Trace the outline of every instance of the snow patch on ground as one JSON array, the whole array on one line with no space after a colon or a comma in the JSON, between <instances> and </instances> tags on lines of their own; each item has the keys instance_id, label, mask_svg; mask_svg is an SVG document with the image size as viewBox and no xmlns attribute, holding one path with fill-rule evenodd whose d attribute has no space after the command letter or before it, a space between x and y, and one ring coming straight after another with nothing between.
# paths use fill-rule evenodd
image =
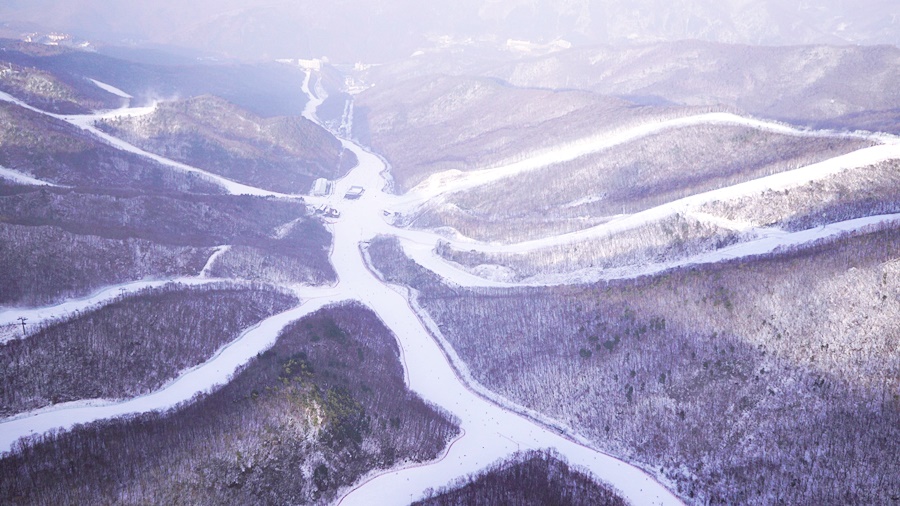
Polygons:
<instances>
[{"instance_id":1,"label":"snow patch on ground","mask_svg":"<svg viewBox=\"0 0 900 506\"><path fill-rule=\"evenodd\" d=\"M20 184L40 186L49 186L58 187L59 185L37 179L27 174L0 166L0 178L6 179Z\"/></svg>"},{"instance_id":2,"label":"snow patch on ground","mask_svg":"<svg viewBox=\"0 0 900 506\"><path fill-rule=\"evenodd\" d=\"M113 94L122 98L130 99L134 97L118 88L103 82L93 79L88 79L92 82L98 87L103 90L109 93Z\"/></svg>"},{"instance_id":3,"label":"snow patch on ground","mask_svg":"<svg viewBox=\"0 0 900 506\"><path fill-rule=\"evenodd\" d=\"M574 200L565 204L560 207L564 208L572 208L601 201L605 199L607 195L597 195L593 196L589 196Z\"/></svg>"},{"instance_id":4,"label":"snow patch on ground","mask_svg":"<svg viewBox=\"0 0 900 506\"><path fill-rule=\"evenodd\" d=\"M211 255L200 272L199 277L204 278L209 278L210 272L216 261L220 256L228 252L232 247L228 245L223 245L217 247Z\"/></svg>"},{"instance_id":5,"label":"snow patch on ground","mask_svg":"<svg viewBox=\"0 0 900 506\"><path fill-rule=\"evenodd\" d=\"M494 281L509 282L515 281L518 276L515 270L505 266L493 264L482 264L472 268L472 273L479 277Z\"/></svg>"}]
</instances>

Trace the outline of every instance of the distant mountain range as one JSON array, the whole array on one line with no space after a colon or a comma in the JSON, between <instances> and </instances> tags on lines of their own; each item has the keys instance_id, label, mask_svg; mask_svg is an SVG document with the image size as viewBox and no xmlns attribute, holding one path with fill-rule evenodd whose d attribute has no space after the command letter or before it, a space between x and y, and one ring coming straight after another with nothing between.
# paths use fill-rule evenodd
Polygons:
<instances>
[{"instance_id":1,"label":"distant mountain range","mask_svg":"<svg viewBox=\"0 0 900 506\"><path fill-rule=\"evenodd\" d=\"M853 3L842 0L783 2L776 0L748 1L679 0L675 2L607 0L528 1L520 0L480 0L446 1L378 0L357 3L344 0L332 2L254 0L121 2L109 0L11 0L0 6L1 29L9 36L34 30L61 30L115 44L146 45L161 44L239 58L267 58L326 55L337 61L383 61L405 56L418 49L469 38L505 43L508 38L547 42L562 38L577 45L602 43L651 42L691 39L723 42L774 45L805 44L900 44L900 11L892 0L861 0Z\"/></svg>"}]
</instances>

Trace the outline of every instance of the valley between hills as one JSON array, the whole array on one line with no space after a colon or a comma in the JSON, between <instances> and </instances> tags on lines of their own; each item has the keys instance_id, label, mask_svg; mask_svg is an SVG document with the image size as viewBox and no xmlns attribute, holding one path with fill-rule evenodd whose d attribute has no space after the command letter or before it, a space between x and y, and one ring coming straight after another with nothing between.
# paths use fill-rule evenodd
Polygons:
<instances>
[{"instance_id":1,"label":"valley between hills","mask_svg":"<svg viewBox=\"0 0 900 506\"><path fill-rule=\"evenodd\" d=\"M0 300L0 415L0 497L11 504L74 503L164 503L433 504L468 489L504 496L529 472L557 494L605 504L875 504L900 498L900 396L900 261L900 141L894 128L874 132L850 128L843 110L790 123L745 113L735 104L645 105L588 89L557 91L496 81L499 65L478 74L421 78L415 61L402 69L375 67L355 76L379 84L351 97L337 68L303 71L285 64L306 104L296 117L269 117L208 95L144 103L100 77L80 89L44 70L58 97L22 93L16 79L0 95L9 127L0 137L0 247L6 266ZM45 103L97 105L93 85L129 103L96 112L60 113ZM330 180L330 193L312 195L317 178Z\"/></svg>"}]
</instances>

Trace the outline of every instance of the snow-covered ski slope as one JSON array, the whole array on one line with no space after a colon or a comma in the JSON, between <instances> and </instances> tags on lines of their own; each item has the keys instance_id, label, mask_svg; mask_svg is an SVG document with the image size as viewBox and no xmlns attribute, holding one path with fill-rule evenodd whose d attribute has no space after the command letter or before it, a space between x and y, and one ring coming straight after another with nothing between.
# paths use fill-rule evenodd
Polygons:
<instances>
[{"instance_id":1,"label":"snow-covered ski slope","mask_svg":"<svg viewBox=\"0 0 900 506\"><path fill-rule=\"evenodd\" d=\"M398 202L398 208L406 210L441 195L462 191L488 184L526 172L570 161L667 130L702 125L733 125L786 135L805 137L823 137L860 138L892 144L898 143L898 138L884 134L846 133L800 129L785 124L744 117L729 113L705 113L673 119L657 121L563 144L552 149L537 152L522 159L491 168L469 171L450 170L431 175L404 195Z\"/></svg>"},{"instance_id":2,"label":"snow-covered ski slope","mask_svg":"<svg viewBox=\"0 0 900 506\"><path fill-rule=\"evenodd\" d=\"M84 115L63 115L47 112L31 106L16 98L4 92L0 92L0 100L10 102L25 108L71 124L85 130L109 145L123 151L144 157L166 166L182 171L197 174L221 187L230 194L241 195L288 197L292 196L239 183L196 167L145 151L123 140L103 132L94 126L97 121L108 118L140 116L152 113L157 105L137 108L124 108Z\"/></svg>"},{"instance_id":3,"label":"snow-covered ski slope","mask_svg":"<svg viewBox=\"0 0 900 506\"><path fill-rule=\"evenodd\" d=\"M43 186L60 186L55 184L41 180L27 174L0 166L0 179L5 179L14 182L26 185Z\"/></svg>"},{"instance_id":4,"label":"snow-covered ski slope","mask_svg":"<svg viewBox=\"0 0 900 506\"><path fill-rule=\"evenodd\" d=\"M647 125L603 139L593 138L503 166L470 173L437 175L404 196L383 193L386 165L378 156L343 138L343 146L356 154L360 164L335 183L333 195L308 200L336 208L342 216L331 223L334 241L331 257L339 281L332 287L291 287L303 301L300 306L268 318L220 350L203 364L191 369L150 395L124 400L90 400L56 406L0 421L0 451L8 451L19 437L125 414L171 408L228 381L236 369L273 344L283 326L329 304L356 300L373 310L397 336L407 385L425 399L449 411L460 420L462 433L437 461L375 472L347 491L340 504L407 504L429 488L444 486L456 478L475 472L517 450L551 447L615 487L633 504L680 504L678 498L652 476L631 465L590 448L590 444L558 423L515 405L478 385L428 316L420 311L404 290L382 282L366 264L360 246L380 234L395 235L413 259L455 285L512 286L473 276L442 259L433 251L438 234L397 228L387 222L383 211L418 205L431 198L577 157L666 128L707 123L739 124L797 135L823 135L733 115L710 114ZM795 185L846 169L899 158L898 143L891 137L880 138L882 144L796 170L676 201L586 230L518 244L500 245L456 239L452 245L489 252L523 252L590 239L680 213L696 213L700 203ZM755 240L702 254L681 263L706 263L759 254L857 231L882 221L900 222L900 214L863 218L796 233L767 230ZM106 289L91 297L41 309L0 309L0 323L12 322L26 311L37 320L101 304L125 292L152 285L156 282L139 281ZM611 271L565 273L543 279L526 280L526 284L554 284L632 276L670 268L678 264L662 264ZM93 121L105 115L147 113L137 110L125 109L88 116L53 116L94 132ZM302 86L310 99L303 115L315 121L315 109L324 99L309 92L310 73ZM270 192L218 179L231 192L273 196ZM114 147L145 156L153 156L112 137L94 133ZM228 250L224 246L217 249L193 283L216 281L205 278L218 255ZM362 186L367 191L356 201L341 198L350 186ZM0 95L0 99L16 101L12 97Z\"/></svg>"},{"instance_id":5,"label":"snow-covered ski slope","mask_svg":"<svg viewBox=\"0 0 900 506\"><path fill-rule=\"evenodd\" d=\"M118 88L109 84L94 79L90 79L91 82L99 88L107 92L122 98L130 99L134 97L133 96Z\"/></svg>"}]
</instances>

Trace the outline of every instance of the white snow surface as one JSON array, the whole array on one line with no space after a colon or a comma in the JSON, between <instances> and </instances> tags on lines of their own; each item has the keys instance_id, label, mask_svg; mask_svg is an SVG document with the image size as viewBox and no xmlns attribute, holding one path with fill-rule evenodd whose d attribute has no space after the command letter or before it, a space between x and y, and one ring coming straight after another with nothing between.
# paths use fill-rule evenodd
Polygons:
<instances>
[{"instance_id":1,"label":"white snow surface","mask_svg":"<svg viewBox=\"0 0 900 506\"><path fill-rule=\"evenodd\" d=\"M309 200L336 208L342 215L331 224L334 241L331 259L339 280L333 287L293 287L303 304L264 320L221 349L205 363L187 371L153 394L127 400L89 400L59 405L0 421L0 451L8 451L19 437L111 417L171 408L228 381L233 373L255 355L271 347L285 325L329 304L355 300L371 308L397 337L407 386L421 397L451 412L459 419L462 433L437 461L372 473L339 499L340 504L407 504L426 490L446 485L456 478L475 472L515 451L531 448L554 448L573 464L580 465L617 488L624 498L634 504L680 504L679 499L651 476L635 467L593 449L556 422L517 406L477 384L431 318L417 309L405 290L385 284L367 266L360 245L380 234L398 235L405 250L417 261L458 285L483 283L497 287L489 281L453 268L433 253L436 234L395 228L386 222L381 211L418 203L443 194L577 157L631 139L676 126L720 122L749 125L799 135L808 134L787 126L721 114L711 114L648 125L609 137L590 139L498 168L471 173L439 175L401 198L383 193L385 164L379 157L344 139L343 146L356 154L360 165L336 182L333 195ZM900 221L900 214L855 220L792 234L766 231L759 239L710 253L704 261L719 261L825 238L883 221ZM583 231L515 245L491 245L468 241L465 245L492 251L526 251L601 235L616 227L634 226L678 212L692 211L696 203L713 199L710 191ZM897 146L887 145L864 149L823 163L805 173L793 171L719 191L722 198L821 177L819 171L834 171L897 156ZM98 305L119 295L121 289L134 290L166 281L144 281L108 288L88 298L40 309L6 309L0 312L0 322L14 322L20 315L39 320ZM309 93L309 72L302 89L311 97L302 115L315 122L315 109L323 100ZM156 159L160 158L98 132L110 145ZM94 132L92 124L98 116L58 117ZM237 186L218 178L232 193L274 194L257 188ZM361 186L367 190L357 201L340 198L350 186ZM481 270L497 277L507 275L504 270L485 265ZM205 273L225 247L219 247L206 264ZM189 280L195 283L212 281L198 276Z\"/></svg>"},{"instance_id":2,"label":"white snow surface","mask_svg":"<svg viewBox=\"0 0 900 506\"><path fill-rule=\"evenodd\" d=\"M6 179L20 184L42 186L60 186L53 183L47 182L15 170L0 166L0 178Z\"/></svg>"},{"instance_id":3,"label":"white snow surface","mask_svg":"<svg viewBox=\"0 0 900 506\"><path fill-rule=\"evenodd\" d=\"M227 252L231 249L231 245L221 245L223 246L218 246L208 259L201 271L198 277L204 278L208 278L211 270L216 261L219 257Z\"/></svg>"},{"instance_id":4,"label":"white snow surface","mask_svg":"<svg viewBox=\"0 0 900 506\"><path fill-rule=\"evenodd\" d=\"M133 98L133 96L112 85L94 79L90 79L96 86L103 90L107 92L123 98L129 99Z\"/></svg>"},{"instance_id":5,"label":"white snow surface","mask_svg":"<svg viewBox=\"0 0 900 506\"><path fill-rule=\"evenodd\" d=\"M325 98L321 93L317 94L312 92L309 87L312 77L312 70L307 68L305 78L302 87L303 94L306 94L309 100L305 105L303 112L301 113L303 117L318 124L318 120L316 116L316 109L324 102ZM317 84L317 90L321 88Z\"/></svg>"}]
</instances>

